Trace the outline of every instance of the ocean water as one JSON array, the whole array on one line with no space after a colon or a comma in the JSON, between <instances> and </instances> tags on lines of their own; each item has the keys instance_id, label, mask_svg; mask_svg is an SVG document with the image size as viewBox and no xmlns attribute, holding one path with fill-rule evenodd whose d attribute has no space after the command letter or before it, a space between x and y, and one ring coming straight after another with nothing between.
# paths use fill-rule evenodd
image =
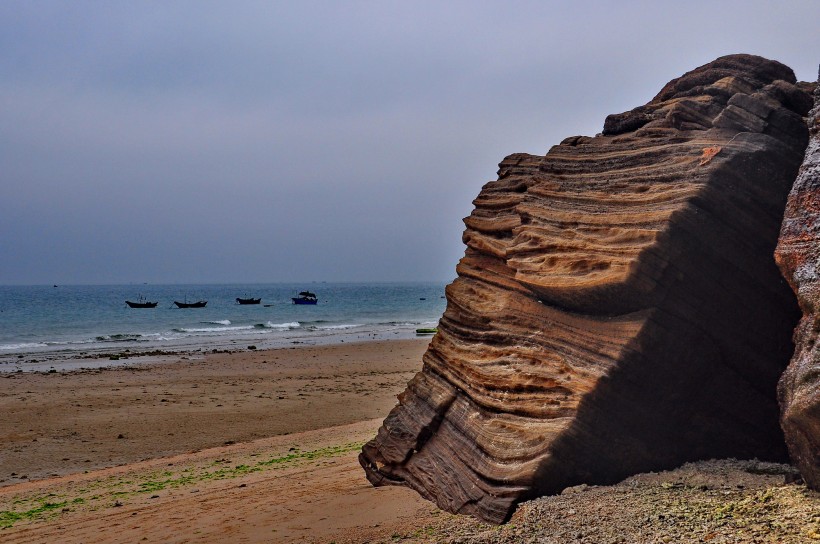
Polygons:
<instances>
[{"instance_id":1,"label":"ocean water","mask_svg":"<svg viewBox=\"0 0 820 544\"><path fill-rule=\"evenodd\" d=\"M209 350L254 345L261 349L300 343L312 344L414 337L417 328L435 327L445 308L444 283L309 283L303 284L163 285L43 286L0 286L0 363L18 365L30 358L49 359L79 357L128 349L132 352ZM293 305L291 299L304 289L317 293L318 305ZM137 301L140 296L159 303L155 309L133 309L126 306L125 300ZM179 309L172 305L173 300L186 301L208 300L205 309ZM263 298L260 305L239 305L234 302L237 297Z\"/></svg>"}]
</instances>

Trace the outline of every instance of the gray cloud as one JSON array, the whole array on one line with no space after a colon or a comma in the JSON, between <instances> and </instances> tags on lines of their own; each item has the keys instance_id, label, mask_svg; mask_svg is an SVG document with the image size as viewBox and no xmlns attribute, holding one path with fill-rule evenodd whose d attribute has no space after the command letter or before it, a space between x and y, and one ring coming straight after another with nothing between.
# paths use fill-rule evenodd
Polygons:
<instances>
[{"instance_id":1,"label":"gray cloud","mask_svg":"<svg viewBox=\"0 0 820 544\"><path fill-rule=\"evenodd\" d=\"M568 135L598 133L605 116L648 101L667 80L725 53L750 52L783 61L805 80L816 79L820 38L814 27L820 4L809 1L777 5L762 1L665 3L555 2L474 3L302 2L8 2L0 4L0 195L0 283L43 283L450 279L461 254L461 222L483 183L495 177L496 163L511 152L542 153Z\"/></svg>"}]
</instances>

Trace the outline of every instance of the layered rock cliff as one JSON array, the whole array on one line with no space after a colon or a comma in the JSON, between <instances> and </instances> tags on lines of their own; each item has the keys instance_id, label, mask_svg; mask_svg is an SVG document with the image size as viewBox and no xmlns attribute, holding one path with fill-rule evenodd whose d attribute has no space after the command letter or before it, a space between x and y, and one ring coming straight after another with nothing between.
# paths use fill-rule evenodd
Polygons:
<instances>
[{"instance_id":1,"label":"layered rock cliff","mask_svg":"<svg viewBox=\"0 0 820 544\"><path fill-rule=\"evenodd\" d=\"M674 467L686 461L716 457L783 459L786 455L774 390L792 352L791 331L800 314L772 259L788 191L800 165L808 135L803 117L812 103L787 66L758 57L735 54L715 60L668 83L649 104L606 118L602 136L568 138L541 157L515 153L500 163L498 180L484 185L466 222L465 255L457 267L458 277L447 289L447 308L424 359L423 370L413 378L374 439L365 445L359 459L373 485L405 484L448 511L471 514L492 522L506 521L518 502L580 483L611 483L637 472Z\"/></svg>"},{"instance_id":2,"label":"layered rock cliff","mask_svg":"<svg viewBox=\"0 0 820 544\"><path fill-rule=\"evenodd\" d=\"M778 394L781 406L781 422L791 457L810 487L820 490L820 346L817 341L820 330L820 81L814 92L814 107L807 118L811 137L802 166L789 196L775 257L780 269L797 295L803 315L794 334L795 352L791 362L778 384Z\"/></svg>"}]
</instances>

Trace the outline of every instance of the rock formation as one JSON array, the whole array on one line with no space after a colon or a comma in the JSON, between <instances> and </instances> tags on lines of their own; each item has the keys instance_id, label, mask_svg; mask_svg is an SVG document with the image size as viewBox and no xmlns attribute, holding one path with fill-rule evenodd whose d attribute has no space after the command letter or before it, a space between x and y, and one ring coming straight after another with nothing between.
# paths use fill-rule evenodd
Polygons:
<instances>
[{"instance_id":1,"label":"rock formation","mask_svg":"<svg viewBox=\"0 0 820 544\"><path fill-rule=\"evenodd\" d=\"M782 272L797 295L803 315L794 334L795 352L791 362L778 384L778 395L781 407L781 422L790 454L807 484L820 491L820 346L817 341L820 330L820 83L814 90L814 107L808 115L808 125L811 136L802 166L789 196L775 258Z\"/></svg>"},{"instance_id":2,"label":"rock formation","mask_svg":"<svg viewBox=\"0 0 820 544\"><path fill-rule=\"evenodd\" d=\"M774 387L792 352L791 333L800 313L772 258L788 191L800 165L808 136L803 117L812 102L788 67L756 56L735 55L718 59L668 83L649 104L606 118L602 136L567 138L544 156L513 154L500 163L498 180L484 185L465 224L466 253L457 267L458 277L446 290L448 305L424 359L423 370L412 379L374 439L365 445L359 459L371 483L407 485L445 509L498 523L508 519L518 502L580 483L609 484L637 472L675 467L686 461L716 457L784 459L786 455Z\"/></svg>"}]
</instances>

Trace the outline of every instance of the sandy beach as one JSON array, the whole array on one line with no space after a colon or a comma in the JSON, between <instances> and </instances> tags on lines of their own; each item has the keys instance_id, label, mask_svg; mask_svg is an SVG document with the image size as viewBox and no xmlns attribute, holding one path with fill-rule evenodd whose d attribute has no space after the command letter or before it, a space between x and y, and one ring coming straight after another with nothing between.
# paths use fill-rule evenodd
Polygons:
<instances>
[{"instance_id":1,"label":"sandy beach","mask_svg":"<svg viewBox=\"0 0 820 544\"><path fill-rule=\"evenodd\" d=\"M356 542L405 526L408 532L423 518L437 515L436 508L406 488L373 489L355 460L362 443L371 438L408 380L416 372L429 339L420 339L183 356L178 360L127 367L66 372L6 374L1 378L0 409L6 416L0 422L0 533L3 542L189 542L334 540L339 534Z\"/></svg>"},{"instance_id":2,"label":"sandy beach","mask_svg":"<svg viewBox=\"0 0 820 544\"><path fill-rule=\"evenodd\" d=\"M165 363L135 364L129 367L68 372L0 374L0 436L4 445L0 460L0 486L48 477L97 469L264 438L333 427L385 417L409 379L419 370L429 338L409 341L369 342L311 347L297 347L267 351L244 350L232 353L192 354Z\"/></svg>"},{"instance_id":3,"label":"sandy beach","mask_svg":"<svg viewBox=\"0 0 820 544\"><path fill-rule=\"evenodd\" d=\"M101 370L9 374L0 378L0 409L7 416L0 420L0 540L5 543L58 542L72 543L147 542L453 542L810 542L820 540L820 499L798 483L785 483L794 477L791 467L747 461L723 461L693 465L668 473L641 475L615 486L574 488L559 496L524 504L509 524L499 528L442 512L407 488L371 488L356 460L361 444L371 438L407 382L419 368L429 339L420 339L186 356L165 362Z\"/></svg>"}]
</instances>

